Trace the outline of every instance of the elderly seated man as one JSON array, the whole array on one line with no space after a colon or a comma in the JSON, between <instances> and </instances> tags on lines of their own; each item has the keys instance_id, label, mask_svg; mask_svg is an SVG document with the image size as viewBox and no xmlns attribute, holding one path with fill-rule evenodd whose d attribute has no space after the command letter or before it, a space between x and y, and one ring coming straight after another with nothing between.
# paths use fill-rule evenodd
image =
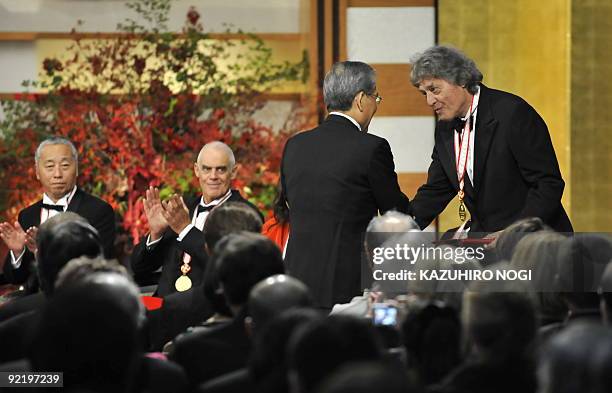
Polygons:
<instances>
[{"instance_id":1,"label":"elderly seated man","mask_svg":"<svg viewBox=\"0 0 612 393\"><path fill-rule=\"evenodd\" d=\"M230 188L231 182L236 176L238 167L233 153L229 146L221 142L216 141L206 144L200 151L194 166L194 172L200 183L201 194L185 201L178 195L174 195L162 203L158 189L151 187L145 192L144 209L149 225L150 232L136 246L131 257L131 265L137 279L141 276L153 273L161 267L161 274L156 293L160 297L179 291L186 291L202 283L204 270L208 259L205 249L205 239L203 233L204 224L211 210L227 201L242 202L252 205L241 196L239 191Z\"/></svg>"}]
</instances>

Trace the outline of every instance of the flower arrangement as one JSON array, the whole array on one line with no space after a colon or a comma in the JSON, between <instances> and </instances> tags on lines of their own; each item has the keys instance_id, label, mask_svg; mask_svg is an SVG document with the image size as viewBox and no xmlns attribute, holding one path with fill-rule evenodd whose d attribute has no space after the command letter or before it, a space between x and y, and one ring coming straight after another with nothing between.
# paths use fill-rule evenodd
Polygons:
<instances>
[{"instance_id":1,"label":"flower arrangement","mask_svg":"<svg viewBox=\"0 0 612 393\"><path fill-rule=\"evenodd\" d=\"M262 93L276 84L304 79L308 73L307 57L296 63L272 61L272 52L259 37L238 32L243 39L214 39L203 31L199 14L194 7L189 11L183 33L166 33L170 0L138 0L126 4L151 25L147 28L130 19L117 27L123 32L118 38L92 40L75 38L64 57L44 59L43 73L38 81L23 84L44 93L15 95L14 99L2 103L5 118L0 125L0 164L5 192L0 197L7 219L13 219L20 209L41 197L34 175L34 151L40 140L50 135L65 136L74 142L79 152L79 186L109 202L114 208L129 243L136 242L148 230L140 200L149 185L160 186L162 197L175 193L196 193L198 185L192 171L194 160L202 145L209 141L220 140L231 146L240 165L235 187L264 211L270 208L276 187L283 145L292 132L300 128L299 117L290 120L283 131L274 131L253 121L251 115L264 104Z\"/></svg>"}]
</instances>

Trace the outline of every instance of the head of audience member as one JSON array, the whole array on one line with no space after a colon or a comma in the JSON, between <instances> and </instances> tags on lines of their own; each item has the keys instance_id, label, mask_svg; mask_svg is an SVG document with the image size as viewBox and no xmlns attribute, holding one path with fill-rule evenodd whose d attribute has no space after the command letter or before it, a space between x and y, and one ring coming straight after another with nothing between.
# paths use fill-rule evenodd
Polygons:
<instances>
[{"instance_id":1,"label":"head of audience member","mask_svg":"<svg viewBox=\"0 0 612 393\"><path fill-rule=\"evenodd\" d=\"M492 364L511 364L515 362L528 364L533 354L533 346L536 335L537 323L535 303L526 286L522 281L473 281L464 295L462 314L462 324L464 339L470 353L477 361ZM492 271L508 268L507 263L502 263Z\"/></svg>"},{"instance_id":2,"label":"head of audience member","mask_svg":"<svg viewBox=\"0 0 612 393\"><path fill-rule=\"evenodd\" d=\"M71 192L76 184L76 180L78 172L78 154L76 148L70 140L60 137L52 137L46 139L40 143L36 150L35 155L36 177L40 182L46 195L56 202L67 194Z\"/></svg>"},{"instance_id":3,"label":"head of audience member","mask_svg":"<svg viewBox=\"0 0 612 393\"><path fill-rule=\"evenodd\" d=\"M367 131L371 120L377 110L377 106L380 101L377 91L376 84L376 74L373 68L365 63L354 61L336 62L325 76L323 86L323 93L324 99L328 112L340 112L348 115L356 121L360 126L362 131Z\"/></svg>"},{"instance_id":4,"label":"head of audience member","mask_svg":"<svg viewBox=\"0 0 612 393\"><path fill-rule=\"evenodd\" d=\"M461 357L461 324L456 310L439 302L419 304L419 306L413 305L402 323L402 334L408 357L408 366L417 376L421 385L430 385L438 382L460 363Z\"/></svg>"},{"instance_id":5,"label":"head of audience member","mask_svg":"<svg viewBox=\"0 0 612 393\"><path fill-rule=\"evenodd\" d=\"M277 314L261 330L254 338L252 350L248 365L249 371L260 392L285 392L289 390L287 378L287 348L292 334L301 326L308 322L326 317L313 309L305 308L293 308Z\"/></svg>"},{"instance_id":6,"label":"head of audience member","mask_svg":"<svg viewBox=\"0 0 612 393\"><path fill-rule=\"evenodd\" d=\"M503 261L510 261L517 245L522 238L532 233L542 231L553 231L538 217L532 217L519 220L506 228L499 234L495 243L495 252L498 260Z\"/></svg>"},{"instance_id":7,"label":"head of audience member","mask_svg":"<svg viewBox=\"0 0 612 393\"><path fill-rule=\"evenodd\" d=\"M272 318L284 311L294 308L301 308L312 307L313 303L313 299L307 286L297 279L283 274L279 274L266 278L255 285L250 292L248 300L248 311L250 316L246 320L248 330L255 336Z\"/></svg>"},{"instance_id":8,"label":"head of audience member","mask_svg":"<svg viewBox=\"0 0 612 393\"><path fill-rule=\"evenodd\" d=\"M144 305L140 299L140 291L125 267L121 265L115 260L107 260L100 256L93 258L82 256L69 261L60 271L55 284L55 292L61 292L76 285L99 284L103 284L116 288L116 292L124 294L121 298L127 310L131 310L131 314L135 317L138 327L141 329L145 321L145 309Z\"/></svg>"},{"instance_id":9,"label":"head of audience member","mask_svg":"<svg viewBox=\"0 0 612 393\"><path fill-rule=\"evenodd\" d=\"M559 287L570 311L570 317L584 313L586 314L599 311L599 297L597 293L604 270L612 258L612 246L609 238L603 235L590 233L574 234L576 235L568 239L569 249L563 256L563 260L559 263L558 282Z\"/></svg>"},{"instance_id":10,"label":"head of audience member","mask_svg":"<svg viewBox=\"0 0 612 393\"><path fill-rule=\"evenodd\" d=\"M209 203L226 195L230 189L232 180L235 179L237 172L237 167L234 154L230 147L224 143L219 141L213 141L203 146L199 153L196 161L194 164L194 172L199 181L203 197L205 203Z\"/></svg>"},{"instance_id":11,"label":"head of audience member","mask_svg":"<svg viewBox=\"0 0 612 393\"><path fill-rule=\"evenodd\" d=\"M222 316L231 317L232 313L227 304L219 283L216 267L216 256L213 252L218 241L225 236L231 233L242 231L257 233L261 232L262 224L262 220L258 213L250 206L241 202L226 202L214 209L212 209L206 220L204 227L206 249L211 258L205 268L203 286L204 295L210 302L216 314Z\"/></svg>"},{"instance_id":12,"label":"head of audience member","mask_svg":"<svg viewBox=\"0 0 612 393\"><path fill-rule=\"evenodd\" d=\"M421 231L415 220L411 216L395 211L388 211L382 215L372 218L367 227L364 242L365 249L368 260L371 263L375 248L381 247L383 243L388 242L393 238L403 233L411 231Z\"/></svg>"},{"instance_id":13,"label":"head of audience member","mask_svg":"<svg viewBox=\"0 0 612 393\"><path fill-rule=\"evenodd\" d=\"M331 375L342 366L351 362L362 361L378 361L382 359L383 350L378 336L370 321L361 318L339 315L334 315L324 319L316 320L307 323L300 327L291 337L289 347L289 381L292 392L307 393L316 391L321 382Z\"/></svg>"},{"instance_id":14,"label":"head of audience member","mask_svg":"<svg viewBox=\"0 0 612 393\"><path fill-rule=\"evenodd\" d=\"M410 77L412 83L426 98L427 105L431 107L439 120L448 121L466 116L470 110L473 95L477 93L483 76L474 62L459 50L446 46L433 46L412 57L411 62L412 68Z\"/></svg>"},{"instance_id":15,"label":"head of audience member","mask_svg":"<svg viewBox=\"0 0 612 393\"><path fill-rule=\"evenodd\" d=\"M540 324L545 325L551 323L560 322L566 317L568 310L566 304L563 300L555 282L558 276L559 268L568 255L569 239L558 233L546 230L527 234L517 244L510 263L516 269L530 270L532 275L530 283L530 290L536 295L540 318Z\"/></svg>"},{"instance_id":16,"label":"head of audience member","mask_svg":"<svg viewBox=\"0 0 612 393\"><path fill-rule=\"evenodd\" d=\"M203 231L206 235L205 242L208 254L210 254L219 240L226 235L232 233L239 231L244 231L256 233L260 233L263 224L262 220L258 212L253 208L247 204L242 202L225 202L211 211L206 220Z\"/></svg>"},{"instance_id":17,"label":"head of audience member","mask_svg":"<svg viewBox=\"0 0 612 393\"><path fill-rule=\"evenodd\" d=\"M37 251L36 255L38 274L41 289L47 298L53 294L56 278L61 269L71 260L81 256L96 257L103 254L101 242L97 230L90 225L85 219L73 212L64 212L50 218L41 225L37 234Z\"/></svg>"},{"instance_id":18,"label":"head of audience member","mask_svg":"<svg viewBox=\"0 0 612 393\"><path fill-rule=\"evenodd\" d=\"M234 315L238 314L246 304L251 289L260 281L271 276L284 273L284 265L280 251L274 243L263 235L243 231L227 235L216 244L214 252L216 255L215 262L220 283L227 302Z\"/></svg>"},{"instance_id":19,"label":"head of audience member","mask_svg":"<svg viewBox=\"0 0 612 393\"><path fill-rule=\"evenodd\" d=\"M612 325L612 263L609 263L604 271L600 284L600 307L602 315L603 321L607 326Z\"/></svg>"},{"instance_id":20,"label":"head of audience member","mask_svg":"<svg viewBox=\"0 0 612 393\"><path fill-rule=\"evenodd\" d=\"M462 275L469 277L472 271L481 270L481 263L476 253L468 255L465 248L446 245L439 246L423 248L421 253L412 266L412 270L415 274L413 279L407 281L406 289L408 293L425 304L432 302L441 302L457 310L461 310L463 300L462 295L469 283L468 278L438 279L445 272L450 272L458 277ZM413 247L419 247L421 243L413 243ZM403 237L408 237L413 234L409 233ZM432 276L433 271L438 276ZM421 236L416 236L417 241Z\"/></svg>"},{"instance_id":21,"label":"head of audience member","mask_svg":"<svg viewBox=\"0 0 612 393\"><path fill-rule=\"evenodd\" d=\"M569 326L553 337L542 350L538 370L539 393L601 393L608 392L612 383L612 375L610 371L612 367L612 333L610 329L597 324L579 323Z\"/></svg>"},{"instance_id":22,"label":"head of audience member","mask_svg":"<svg viewBox=\"0 0 612 393\"><path fill-rule=\"evenodd\" d=\"M29 357L34 371L50 371L63 372L65 387L89 389L95 392L128 392L130 380L135 370L138 354L138 333L137 322L132 308L126 306L125 296L129 294L119 286L102 283L89 282L69 286L55 295L46 305L42 312L39 323L36 327Z\"/></svg>"},{"instance_id":23,"label":"head of audience member","mask_svg":"<svg viewBox=\"0 0 612 393\"><path fill-rule=\"evenodd\" d=\"M409 380L408 375L395 365L376 362L358 362L346 365L342 367L325 381L317 391L319 393L413 393L417 391L415 387Z\"/></svg>"}]
</instances>

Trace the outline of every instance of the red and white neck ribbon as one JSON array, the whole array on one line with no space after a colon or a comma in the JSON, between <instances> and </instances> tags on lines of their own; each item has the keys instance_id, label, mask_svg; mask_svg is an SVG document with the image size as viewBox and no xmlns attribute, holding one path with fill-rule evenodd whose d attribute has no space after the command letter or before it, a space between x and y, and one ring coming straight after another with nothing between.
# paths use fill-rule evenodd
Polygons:
<instances>
[{"instance_id":1,"label":"red and white neck ribbon","mask_svg":"<svg viewBox=\"0 0 612 393\"><path fill-rule=\"evenodd\" d=\"M456 163L456 170L459 182L460 194L463 194L464 184L464 179L467 167L467 163L469 154L469 145L471 129L471 125L472 107L475 99L472 96L472 102L468 113L468 117L460 136L458 132L454 132L454 143Z\"/></svg>"}]
</instances>

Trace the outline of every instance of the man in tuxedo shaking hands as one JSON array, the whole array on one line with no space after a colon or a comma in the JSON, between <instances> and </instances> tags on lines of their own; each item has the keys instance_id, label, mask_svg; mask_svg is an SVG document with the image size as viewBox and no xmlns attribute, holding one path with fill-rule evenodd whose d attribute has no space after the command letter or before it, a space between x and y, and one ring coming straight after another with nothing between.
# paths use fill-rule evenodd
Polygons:
<instances>
[{"instance_id":1,"label":"man in tuxedo shaking hands","mask_svg":"<svg viewBox=\"0 0 612 393\"><path fill-rule=\"evenodd\" d=\"M41 142L35 153L36 178L40 181L43 191L42 199L20 211L16 222L12 224L6 222L0 223L0 238L8 245L9 253L3 267L3 273L7 281L14 284L25 284L27 293L37 290L36 274L33 272L36 248L36 235L38 226L50 218L62 212L69 211L79 214L98 230L106 257L112 257L116 230L114 212L109 204L81 190L76 184L78 172L78 152L70 140L59 137L51 137Z\"/></svg>"},{"instance_id":2,"label":"man in tuxedo shaking hands","mask_svg":"<svg viewBox=\"0 0 612 393\"><path fill-rule=\"evenodd\" d=\"M461 220L466 220L466 206L471 216L470 232L498 232L521 218L539 217L556 231L571 232L572 226L561 204L564 183L546 124L532 106L518 96L482 85L483 76L473 61L456 49L444 46L434 46L412 58L411 82L423 95L437 117L434 147L426 184L420 187L412 202L413 212L420 226L425 227L440 213L456 195L460 201L459 215Z\"/></svg>"},{"instance_id":3,"label":"man in tuxedo shaking hands","mask_svg":"<svg viewBox=\"0 0 612 393\"><path fill-rule=\"evenodd\" d=\"M351 298L362 294L361 270L363 237L369 221L376 215L394 209L406 213L410 211L409 200L400 190L389 143L385 139L368 133L368 127L382 99L377 92L375 70L363 62L344 61L334 64L324 79L324 100L330 115L316 128L296 135L289 139L285 147L281 169L281 183L288 202L291 227L285 258L289 273L305 283L311 289L317 306L330 309L335 303L347 303Z\"/></svg>"}]
</instances>

